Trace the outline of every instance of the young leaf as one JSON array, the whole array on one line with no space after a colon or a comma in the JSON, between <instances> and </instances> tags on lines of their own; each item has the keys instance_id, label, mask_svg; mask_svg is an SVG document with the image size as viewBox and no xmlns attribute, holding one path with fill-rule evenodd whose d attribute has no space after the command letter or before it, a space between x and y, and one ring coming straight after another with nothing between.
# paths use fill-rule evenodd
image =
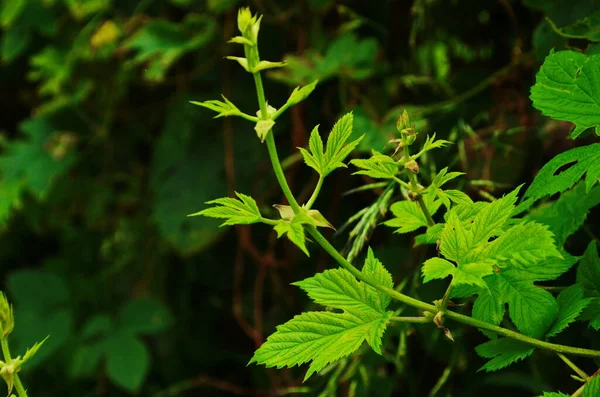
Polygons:
<instances>
[{"instance_id":1,"label":"young leaf","mask_svg":"<svg viewBox=\"0 0 600 397\"><path fill-rule=\"evenodd\" d=\"M310 135L309 142L309 146L310 152L303 148L298 148L303 156L305 162L308 166L312 168L320 174L322 174L323 171L327 162L325 158L323 142L320 136L318 129L319 125L315 126Z\"/></svg>"},{"instance_id":2,"label":"young leaf","mask_svg":"<svg viewBox=\"0 0 600 397\"><path fill-rule=\"evenodd\" d=\"M319 79L313 81L313 82L302 87L296 87L292 92L285 105L287 107L292 106L302 101L308 97L317 86Z\"/></svg>"},{"instance_id":3,"label":"young leaf","mask_svg":"<svg viewBox=\"0 0 600 397\"><path fill-rule=\"evenodd\" d=\"M557 298L559 309L558 316L554 323L546 334L547 337L551 337L556 335L563 331L572 322L574 322L584 309L590 304L591 298L584 298L584 288L579 284L574 284L561 292Z\"/></svg>"},{"instance_id":4,"label":"young leaf","mask_svg":"<svg viewBox=\"0 0 600 397\"><path fill-rule=\"evenodd\" d=\"M214 118L218 118L228 116L233 116L240 115L241 111L230 101L222 94L223 101L216 100L204 101L205 102L192 101L189 103L199 106L212 110L218 113Z\"/></svg>"},{"instance_id":5,"label":"young leaf","mask_svg":"<svg viewBox=\"0 0 600 397\"><path fill-rule=\"evenodd\" d=\"M447 265L438 276L453 274L453 284L458 286L466 284L477 285L481 289L473 291L479 295L474 306L473 317L498 325L502 319L505 309L505 304L508 304L510 317L520 331L528 335L541 336L554 321L558 313L558 306L553 296L548 292L534 286L532 282L554 278L566 271L574 262L568 254L559 252L553 240L553 235L546 226L532 222L522 222L506 228L516 200L517 189L504 197L492 203L461 205L455 207L447 213L446 223L440 237L440 251L445 258L456 262L456 269L452 270ZM565 257L562 262L555 264L561 257ZM428 269L423 269L424 273L430 274ZM495 240L489 241L494 236Z\"/></svg>"},{"instance_id":6,"label":"young leaf","mask_svg":"<svg viewBox=\"0 0 600 397\"><path fill-rule=\"evenodd\" d=\"M545 393L541 396L539 397L570 397L570 395L559 392L543 392Z\"/></svg>"},{"instance_id":7,"label":"young leaf","mask_svg":"<svg viewBox=\"0 0 600 397\"><path fill-rule=\"evenodd\" d=\"M350 162L357 167L363 169L352 174L354 175L366 175L372 178L379 179L393 179L398 172L399 172L400 166L391 156L384 155L374 150L373 149L371 158L365 159L355 159Z\"/></svg>"},{"instance_id":8,"label":"young leaf","mask_svg":"<svg viewBox=\"0 0 600 397\"><path fill-rule=\"evenodd\" d=\"M600 136L600 81L597 77L600 69L600 55L587 56L581 53L572 51L562 51L558 52L552 52L546 58L540 70L536 76L536 83L531 90L531 97L534 106L544 114L558 120L568 121L575 124L575 128L571 134L571 138L576 138L587 128L595 127L596 134Z\"/></svg>"},{"instance_id":9,"label":"young leaf","mask_svg":"<svg viewBox=\"0 0 600 397\"><path fill-rule=\"evenodd\" d=\"M307 256L310 256L306 246L305 239L305 232L302 224L310 224L314 223L307 219L309 216L294 216L291 221L285 220L283 219L278 221L274 228L278 235L278 238L282 237L284 234L287 235L288 239L301 249Z\"/></svg>"},{"instance_id":10,"label":"young leaf","mask_svg":"<svg viewBox=\"0 0 600 397\"><path fill-rule=\"evenodd\" d=\"M465 174L464 172L452 172L448 173L448 167L445 167L439 171L432 181L432 185L436 186L438 188L442 187L443 185L449 181L458 177Z\"/></svg>"},{"instance_id":11,"label":"young leaf","mask_svg":"<svg viewBox=\"0 0 600 397\"><path fill-rule=\"evenodd\" d=\"M262 217L255 201L252 197L235 192L239 199L231 198L221 198L209 201L205 204L214 204L219 205L188 215L189 216L204 216L208 217L226 219L226 220L221 226L240 224L248 224L257 223L262 221Z\"/></svg>"},{"instance_id":12,"label":"young leaf","mask_svg":"<svg viewBox=\"0 0 600 397\"><path fill-rule=\"evenodd\" d=\"M587 146L575 148L564 152L556 156L542 167L530 187L528 188L523 197L525 199L537 200L546 196L565 191L575 185L581 178L585 174L586 191L589 191L593 185L600 177L600 143L596 143ZM564 170L557 174L559 168ZM568 169L562 169L568 165Z\"/></svg>"},{"instance_id":13,"label":"young leaf","mask_svg":"<svg viewBox=\"0 0 600 397\"><path fill-rule=\"evenodd\" d=\"M333 127L328 137L325 151L323 151L323 143L320 137L317 126L311 133L309 144L310 153L305 149L299 148L306 163L317 171L321 176L325 177L334 170L341 167L346 167L343 161L354 149L362 139L364 135L348 144L347 141L352 134L353 122L353 117L352 113L348 113L338 120Z\"/></svg>"},{"instance_id":14,"label":"young leaf","mask_svg":"<svg viewBox=\"0 0 600 397\"><path fill-rule=\"evenodd\" d=\"M294 284L305 290L316 303L343 310L343 313L325 312L312 312L302 313L279 327L255 353L249 363L264 364L268 367L290 367L313 361L304 379L308 379L314 372L318 372L331 362L335 361L352 353L365 341L379 354L381 354L381 339L393 312L385 310L390 301L388 296L357 280L345 269L330 270ZM362 269L363 274L389 288L393 286L391 276L369 250L366 262Z\"/></svg>"},{"instance_id":15,"label":"young leaf","mask_svg":"<svg viewBox=\"0 0 600 397\"><path fill-rule=\"evenodd\" d=\"M364 135L348 144L347 141L352 134L353 122L353 113L348 113L336 122L327 140L325 156L327 160L327 164L325 168L324 176L328 174L335 169L346 166L342 161L350 154L362 139Z\"/></svg>"},{"instance_id":16,"label":"young leaf","mask_svg":"<svg viewBox=\"0 0 600 397\"><path fill-rule=\"evenodd\" d=\"M407 233L418 229L418 228L427 226L428 222L419 205L416 201L404 200L395 203L390 206L390 210L395 217L383 223L384 225L397 228L393 233ZM426 196L424 201L431 215L435 215L441 204L441 200L434 201L428 196Z\"/></svg>"},{"instance_id":17,"label":"young leaf","mask_svg":"<svg viewBox=\"0 0 600 397\"><path fill-rule=\"evenodd\" d=\"M475 348L476 351L479 356L490 359L479 371L484 370L488 372L492 372L506 367L533 354L534 348L527 344L514 339L504 338L499 338L491 340L480 345Z\"/></svg>"},{"instance_id":18,"label":"young leaf","mask_svg":"<svg viewBox=\"0 0 600 397\"><path fill-rule=\"evenodd\" d=\"M434 133L431 137L427 135L423 148L420 153L423 153L437 148L441 148L447 146L447 145L452 143L452 142L445 140L439 139L441 140L435 140L436 134Z\"/></svg>"}]
</instances>

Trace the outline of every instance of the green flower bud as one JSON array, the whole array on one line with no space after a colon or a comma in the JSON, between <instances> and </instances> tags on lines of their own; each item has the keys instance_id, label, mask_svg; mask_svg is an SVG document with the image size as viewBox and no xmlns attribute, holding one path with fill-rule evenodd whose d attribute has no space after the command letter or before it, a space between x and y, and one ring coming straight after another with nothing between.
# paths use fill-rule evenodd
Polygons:
<instances>
[{"instance_id":1,"label":"green flower bud","mask_svg":"<svg viewBox=\"0 0 600 397\"><path fill-rule=\"evenodd\" d=\"M411 160L407 162L406 162L404 166L407 169L414 174L418 174L419 172L419 167L416 161L415 160Z\"/></svg>"},{"instance_id":2,"label":"green flower bud","mask_svg":"<svg viewBox=\"0 0 600 397\"><path fill-rule=\"evenodd\" d=\"M397 130L401 133L405 133L402 131L404 131L411 128L410 121L408 114L406 110L404 110L401 116L398 118L397 123Z\"/></svg>"},{"instance_id":3,"label":"green flower bud","mask_svg":"<svg viewBox=\"0 0 600 397\"><path fill-rule=\"evenodd\" d=\"M12 306L9 304L5 294L2 292L0 292L0 324L2 327L2 337L5 338L11 333L14 328L14 319Z\"/></svg>"}]
</instances>

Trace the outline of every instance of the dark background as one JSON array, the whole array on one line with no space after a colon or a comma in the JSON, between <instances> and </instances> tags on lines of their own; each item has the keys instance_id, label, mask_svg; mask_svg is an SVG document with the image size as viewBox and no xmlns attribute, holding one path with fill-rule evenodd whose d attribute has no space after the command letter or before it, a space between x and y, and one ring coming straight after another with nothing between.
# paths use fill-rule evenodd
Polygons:
<instances>
[{"instance_id":1,"label":"dark background","mask_svg":"<svg viewBox=\"0 0 600 397\"><path fill-rule=\"evenodd\" d=\"M548 159L574 145L567 137L571 126L541 117L527 98L536 72L551 48L587 48L587 40L566 40L553 32L540 11L513 0L465 1L206 0L3 0L0 4L1 45L0 82L0 270L2 286L15 307L16 327L9 341L14 355L51 334L35 359L26 365L21 376L31 396L277 396L296 392L311 395L427 396L441 377L448 376L438 396L533 396L556 388L568 393L578 387L555 356L540 352L524 362L497 373L476 372L485 363L473 351L485 338L475 329L452 324L455 343L448 342L438 330L428 326L392 327L386 332L383 358L364 347L341 366L301 384L306 368L278 370L245 364L274 328L312 305L298 288L288 285L336 264L312 243L310 259L266 226L218 228L219 221L185 215L205 209L204 202L237 191L254 196L265 214L273 214L272 203L285 203L271 170L265 146L259 142L250 123L236 119L213 119L213 113L188 103L218 98L221 92L250 115L258 108L252 77L223 56L242 54L241 46L224 42L237 34L237 8L245 5L264 15L259 38L260 57L274 62L286 57L289 67L266 73L265 88L269 103L279 108L294 87L321 79L309 99L288 111L275 125L276 139L291 188L302 203L310 195L317 176L303 165L295 148L307 145L309 133L317 123L325 134L341 114L353 110L355 135L367 134L354 157L381 150L395 134L395 121L405 107L422 135L434 133L455 143L424 160L423 179L444 165L467 174L454 185L477 200L499 196L531 178ZM405 292L429 302L442 296L446 282L421 285L419 266L436 248L413 248L411 235L393 235L390 228L379 227L369 243L398 283L406 282ZM369 182L347 169L330 175L316 206L336 227L377 198L372 191L342 197L341 193ZM579 346L598 338L582 327L572 327L558 339ZM577 234L568 242L571 253L581 254L586 242ZM346 244L348 233L326 234L340 250ZM593 373L590 361L579 363Z\"/></svg>"}]
</instances>

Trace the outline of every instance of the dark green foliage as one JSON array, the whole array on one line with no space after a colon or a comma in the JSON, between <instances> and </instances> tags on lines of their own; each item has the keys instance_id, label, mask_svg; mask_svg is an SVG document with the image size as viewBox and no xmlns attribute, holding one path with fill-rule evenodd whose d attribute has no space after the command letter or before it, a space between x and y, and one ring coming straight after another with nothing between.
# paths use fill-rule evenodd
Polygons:
<instances>
[{"instance_id":1,"label":"dark green foliage","mask_svg":"<svg viewBox=\"0 0 600 397\"><path fill-rule=\"evenodd\" d=\"M597 206L600 202L597 89L600 12L594 0L535 0L494 2L398 1L366 2L347 0L258 1L224 0L3 0L0 5L0 263L5 291L14 307L15 329L8 339L15 357L49 336L19 374L31 396L221 396L238 395L393 396L561 396L580 387L568 377L569 369L558 359L508 338L487 339L473 329L445 319L457 343L451 344L435 326L389 322L391 316L422 316L422 312L400 305L336 269L334 264L303 231L306 225L338 227L357 213L353 231L323 232L337 248L345 247L354 263L361 263L371 245L363 272L427 303L441 298L450 279L423 284L421 266L429 258L428 280L450 276L457 280L452 300L466 304L453 310L561 344L596 349L600 324L600 264L596 244L600 231ZM289 222L270 203L283 203L267 155L250 122L219 117L189 102L220 108L224 116L241 112L254 119L258 108L252 79L237 63L222 59L227 55L243 56L240 44L224 42L237 34L237 8L248 5L262 14L260 55L271 62L286 60L288 66L263 72L269 106L292 105L273 127L292 192L306 203L319 175L329 175L315 211ZM360 326L369 332L351 335L349 345L326 328L342 349L315 357L309 380L301 384L307 368L273 372L245 364L276 327L302 312ZM502 197L524 182L523 201L473 247L499 255L460 274L470 261L448 260L448 225L468 224L485 206L477 201ZM432 227L406 191L378 183L405 168L390 163L399 137L395 122L406 108L419 133L419 181L428 186L424 199L438 225ZM347 292L352 287L377 308L359 308L314 295L316 281ZM239 203L219 202L222 219L187 216L206 208L204 202L242 192ZM260 217L277 221L276 229L255 225L226 229L219 224L252 224ZM295 281L326 311L321 311L289 285ZM599 394L600 377L594 378L584 390L583 397ZM571 89L587 111L572 117L582 107L562 94ZM528 247L525 253L508 254L517 242ZM528 311L515 312L518 300L531 302ZM325 134L345 114L332 139ZM486 373L514 364L514 372ZM582 359L581 364L590 375L597 369ZM375 258L373 250L390 271L393 281ZM578 138L572 146L567 139L572 129ZM285 332L306 316L287 322ZM561 74L555 65L572 62ZM266 362L261 350L253 360ZM559 293L548 286L567 287ZM358 188L350 197L341 193Z\"/></svg>"}]
</instances>

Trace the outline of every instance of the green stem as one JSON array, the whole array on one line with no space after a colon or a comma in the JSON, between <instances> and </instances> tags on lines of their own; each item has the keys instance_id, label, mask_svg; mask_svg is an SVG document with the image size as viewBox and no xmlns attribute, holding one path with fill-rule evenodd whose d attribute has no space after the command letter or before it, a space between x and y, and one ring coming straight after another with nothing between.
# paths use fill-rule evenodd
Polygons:
<instances>
[{"instance_id":1,"label":"green stem","mask_svg":"<svg viewBox=\"0 0 600 397\"><path fill-rule=\"evenodd\" d=\"M410 306L435 314L440 311L435 306L403 294L394 289L383 286L366 276L344 258L314 226L309 225L305 228L313 238L339 265L361 281L399 301ZM543 341L463 315L450 311L446 311L445 316L455 321L493 332L499 335L518 340L536 347L560 353L569 354L586 357L600 358L600 351L579 348L555 344ZM272 129L266 137L268 151L275 175L286 198L295 213L299 213L301 210L287 183L277 152ZM261 114L264 119L267 115L266 102L260 73L253 73ZM419 194L419 203L430 225L434 225L434 221ZM412 187L418 192L416 176L410 172ZM409 159L407 147L405 145L405 157Z\"/></svg>"},{"instance_id":2,"label":"green stem","mask_svg":"<svg viewBox=\"0 0 600 397\"><path fill-rule=\"evenodd\" d=\"M7 365L12 365L12 360L8 344L7 337L2 338L0 342L3 355L4 356L4 360ZM14 385L15 388L19 397L27 397L27 394L23 386L17 373L13 373Z\"/></svg>"},{"instance_id":3,"label":"green stem","mask_svg":"<svg viewBox=\"0 0 600 397\"><path fill-rule=\"evenodd\" d=\"M547 342L523 335L517 332L513 331L451 311L445 311L445 317L462 323L493 332L499 335L515 339L539 348L565 354L570 354L585 357L600 358L600 351L561 345ZM367 277L360 271L344 259L339 253L324 237L314 226L308 226L307 229L309 233L318 244L336 260L340 266L348 271L361 281L399 301L410 306L435 314L440 311L435 306L400 293L393 289L381 285Z\"/></svg>"},{"instance_id":4,"label":"green stem","mask_svg":"<svg viewBox=\"0 0 600 397\"><path fill-rule=\"evenodd\" d=\"M307 211L308 210L310 209L316 200L319 194L323 184L325 178L324 177L320 175L316 186L312 194L305 207Z\"/></svg>"},{"instance_id":5,"label":"green stem","mask_svg":"<svg viewBox=\"0 0 600 397\"><path fill-rule=\"evenodd\" d=\"M445 312L448 305L453 288L453 285L451 284L450 283L443 297L442 302L440 306L440 310Z\"/></svg>"},{"instance_id":6,"label":"green stem","mask_svg":"<svg viewBox=\"0 0 600 397\"><path fill-rule=\"evenodd\" d=\"M436 225L421 195L418 187L418 183L416 175L409 170L408 169L409 179L412 187L411 189L417 196L417 201L426 219L429 227L430 226ZM403 139L404 149L404 157L408 162L410 158L411 159L409 150L408 145L406 139Z\"/></svg>"},{"instance_id":7,"label":"green stem","mask_svg":"<svg viewBox=\"0 0 600 397\"><path fill-rule=\"evenodd\" d=\"M399 316L394 316L390 318L391 321L409 323L430 323L433 321L429 318L425 317L409 317L403 316L405 317Z\"/></svg>"},{"instance_id":8,"label":"green stem","mask_svg":"<svg viewBox=\"0 0 600 397\"><path fill-rule=\"evenodd\" d=\"M406 189L410 191L414 191L413 190L412 186L398 178L394 176L394 181L396 182Z\"/></svg>"},{"instance_id":9,"label":"green stem","mask_svg":"<svg viewBox=\"0 0 600 397\"><path fill-rule=\"evenodd\" d=\"M576 373L583 379L586 380L590 377L589 376L586 372L581 369L569 359L561 353L557 353L558 357L562 360Z\"/></svg>"}]
</instances>

